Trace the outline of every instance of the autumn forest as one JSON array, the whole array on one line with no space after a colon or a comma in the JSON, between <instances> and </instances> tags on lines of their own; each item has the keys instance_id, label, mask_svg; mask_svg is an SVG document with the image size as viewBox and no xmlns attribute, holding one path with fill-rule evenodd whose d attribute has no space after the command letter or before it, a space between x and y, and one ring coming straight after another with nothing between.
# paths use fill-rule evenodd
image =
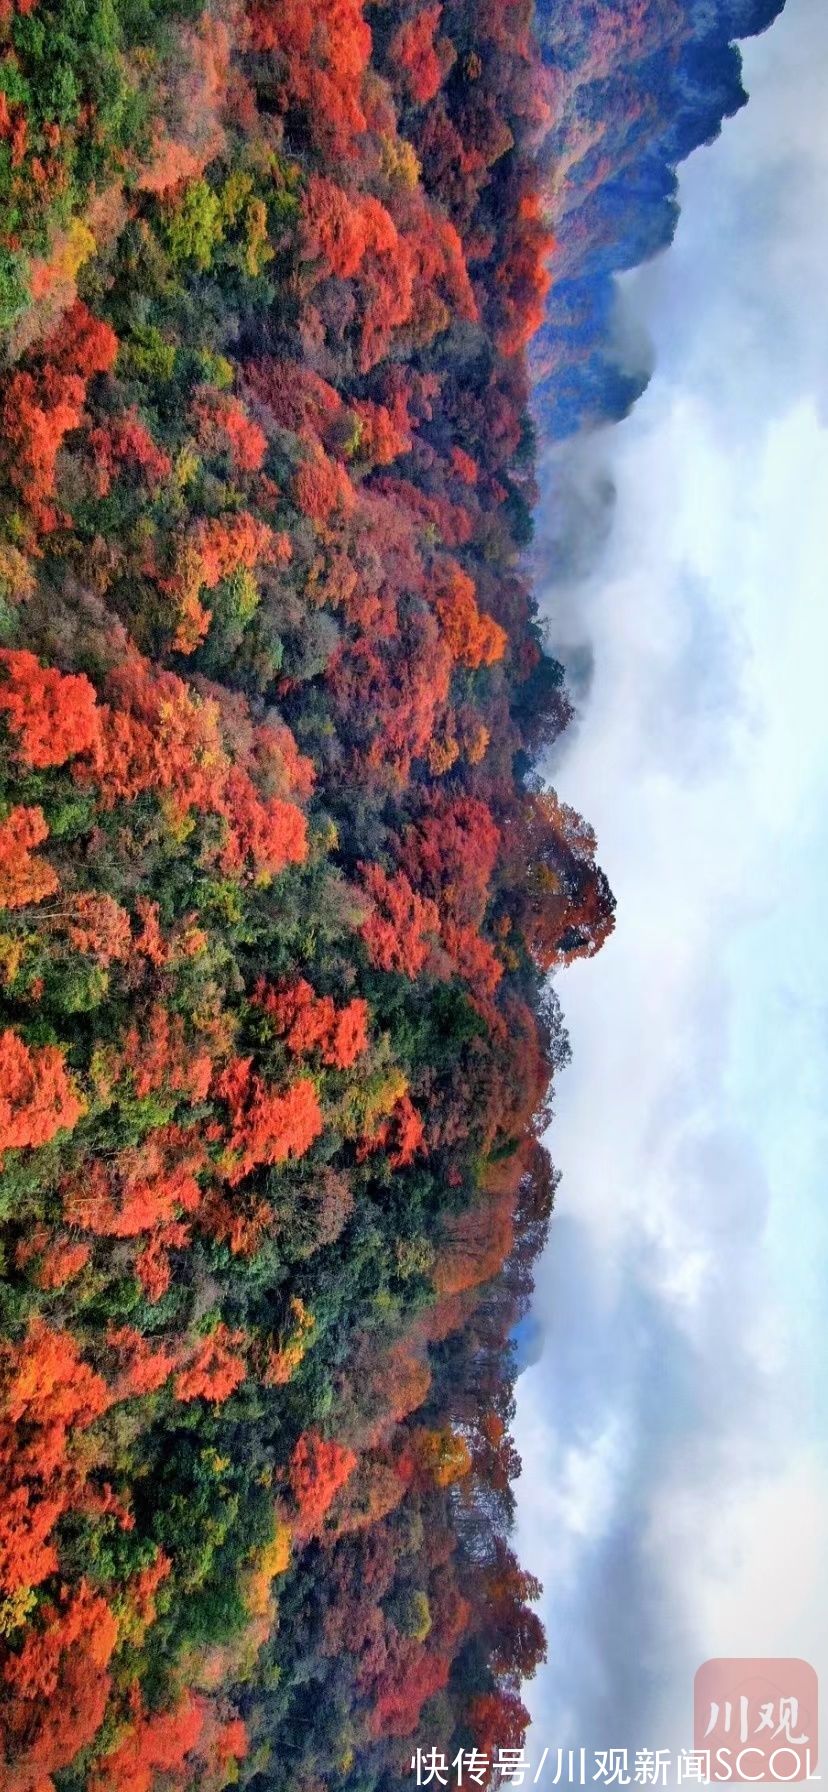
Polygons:
<instances>
[{"instance_id":1,"label":"autumn forest","mask_svg":"<svg viewBox=\"0 0 828 1792\"><path fill-rule=\"evenodd\" d=\"M611 356L612 275L670 238L677 161L742 100L733 37L776 9L732 0L716 24L694 0L472 0L1 0L0 31L0 1781L3 1792L387 1792L408 1782L416 1742L489 1756L524 1736L523 1684L546 1654L535 1578L513 1553L515 1339L548 1230L557 1180L544 1145L553 1075L569 1054L554 972L602 947L616 916L591 829L541 769L573 708L536 604L532 550L539 439L624 414L642 383Z\"/></svg>"}]
</instances>

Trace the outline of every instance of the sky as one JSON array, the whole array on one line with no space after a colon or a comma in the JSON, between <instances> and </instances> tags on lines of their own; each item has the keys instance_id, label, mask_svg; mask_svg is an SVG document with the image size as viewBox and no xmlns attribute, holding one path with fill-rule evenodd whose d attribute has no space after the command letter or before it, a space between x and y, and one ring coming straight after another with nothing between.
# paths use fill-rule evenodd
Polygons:
<instances>
[{"instance_id":1,"label":"sky","mask_svg":"<svg viewBox=\"0 0 828 1792\"><path fill-rule=\"evenodd\" d=\"M544 600L552 646L581 676L581 715L552 769L559 792L591 819L618 904L616 931L597 959L570 967L558 981L574 1057L558 1080L549 1146L562 1176L548 1247L537 1273L535 1358L518 1380L518 1554L542 1578L550 1660L526 1689L533 1746L691 1747L693 1673L710 1656L804 1656L828 1677L828 1439L824 1417L828 1330L824 1299L828 1206L823 1197L828 1123L828 931L822 918L828 865L828 333L828 6L824 0L792 0L769 33L743 47L749 106L682 169L679 232L667 253L624 280L624 305L652 342L656 372L629 420L549 459L539 522L541 551L554 560L551 493L565 480L590 528L614 491L611 528L577 583L550 582Z\"/></svg>"}]
</instances>

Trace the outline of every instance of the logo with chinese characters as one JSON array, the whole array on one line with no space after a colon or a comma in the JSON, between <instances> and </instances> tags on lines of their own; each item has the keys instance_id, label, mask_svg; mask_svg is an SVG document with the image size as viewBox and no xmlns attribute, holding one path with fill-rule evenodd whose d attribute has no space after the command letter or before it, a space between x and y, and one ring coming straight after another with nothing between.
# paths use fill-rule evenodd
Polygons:
<instances>
[{"instance_id":1,"label":"logo with chinese characters","mask_svg":"<svg viewBox=\"0 0 828 1792\"><path fill-rule=\"evenodd\" d=\"M818 1755L818 1684L812 1665L799 1658L738 1659L720 1658L707 1660L696 1672L694 1687L694 1749L709 1755L709 1783L798 1782L814 1778Z\"/></svg>"}]
</instances>

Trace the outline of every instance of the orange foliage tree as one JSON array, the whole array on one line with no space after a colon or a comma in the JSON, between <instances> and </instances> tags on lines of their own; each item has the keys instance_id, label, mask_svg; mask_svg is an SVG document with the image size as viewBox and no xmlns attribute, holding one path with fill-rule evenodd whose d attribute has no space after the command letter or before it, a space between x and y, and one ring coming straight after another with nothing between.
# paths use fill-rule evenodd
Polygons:
<instances>
[{"instance_id":1,"label":"orange foliage tree","mask_svg":"<svg viewBox=\"0 0 828 1792\"><path fill-rule=\"evenodd\" d=\"M257 1165L278 1163L304 1154L322 1131L323 1120L314 1084L308 1077L300 1077L285 1090L271 1089L252 1069L252 1058L234 1060L220 1073L215 1085L217 1095L226 1102L231 1117L224 1168L229 1182L238 1182Z\"/></svg>"},{"instance_id":2,"label":"orange foliage tree","mask_svg":"<svg viewBox=\"0 0 828 1792\"><path fill-rule=\"evenodd\" d=\"M72 1130L84 1110L84 1105L67 1072L63 1052L59 1047L50 1045L30 1048L15 1030L6 1027L0 1035L0 1153L12 1148L35 1147L49 1142L62 1129Z\"/></svg>"},{"instance_id":3,"label":"orange foliage tree","mask_svg":"<svg viewBox=\"0 0 828 1792\"><path fill-rule=\"evenodd\" d=\"M300 1437L291 1456L289 1468L289 1485L297 1510L297 1525L300 1534L307 1537L319 1531L335 1497L348 1480L356 1466L357 1458L352 1450L309 1430Z\"/></svg>"},{"instance_id":4,"label":"orange foliage tree","mask_svg":"<svg viewBox=\"0 0 828 1792\"><path fill-rule=\"evenodd\" d=\"M48 838L48 827L41 807L17 804L0 824L0 908L13 909L42 901L57 890L59 881L54 868L45 861L32 856L33 849Z\"/></svg>"}]
</instances>

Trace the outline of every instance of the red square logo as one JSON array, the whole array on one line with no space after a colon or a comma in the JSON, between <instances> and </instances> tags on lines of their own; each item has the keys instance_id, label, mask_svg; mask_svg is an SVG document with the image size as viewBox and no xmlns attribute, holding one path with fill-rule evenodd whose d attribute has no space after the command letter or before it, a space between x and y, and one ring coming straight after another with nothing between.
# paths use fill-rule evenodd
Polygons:
<instances>
[{"instance_id":1,"label":"red square logo","mask_svg":"<svg viewBox=\"0 0 828 1792\"><path fill-rule=\"evenodd\" d=\"M694 1684L694 1749L710 1755L710 1783L799 1782L815 1776L818 1753L818 1685L816 1672L808 1662L797 1658L717 1658L706 1661L697 1671Z\"/></svg>"}]
</instances>

